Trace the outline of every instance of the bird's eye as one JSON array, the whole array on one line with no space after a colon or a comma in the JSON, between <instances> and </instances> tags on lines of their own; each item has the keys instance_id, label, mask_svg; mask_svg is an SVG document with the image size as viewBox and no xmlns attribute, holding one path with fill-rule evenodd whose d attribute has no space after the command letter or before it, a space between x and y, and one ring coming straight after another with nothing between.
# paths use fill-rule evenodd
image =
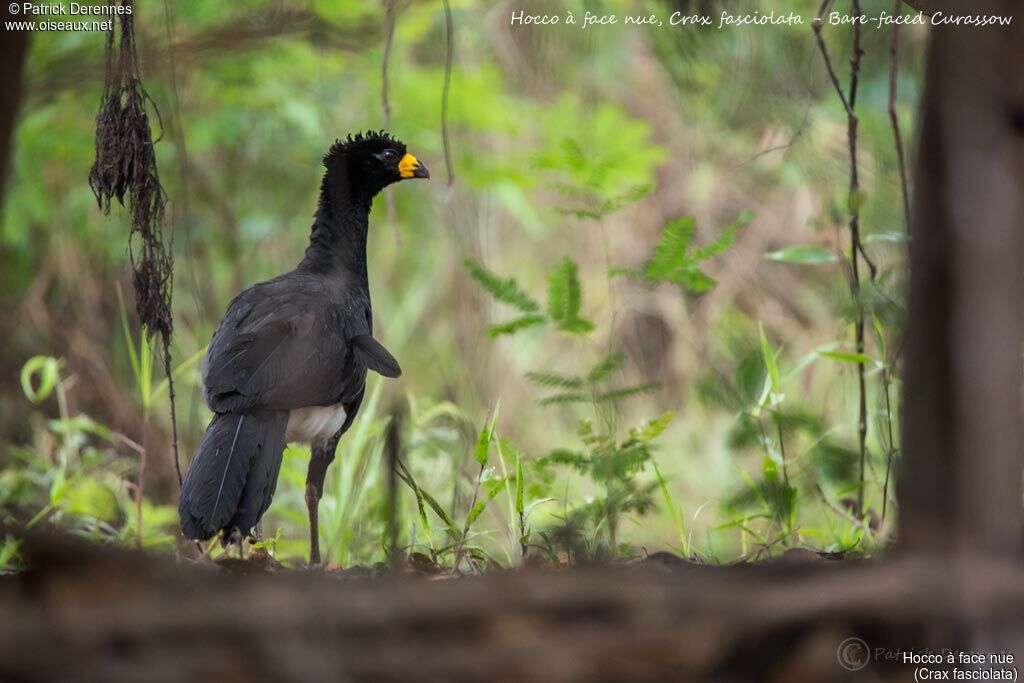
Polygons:
<instances>
[{"instance_id":1,"label":"bird's eye","mask_svg":"<svg viewBox=\"0 0 1024 683\"><path fill-rule=\"evenodd\" d=\"M386 149L383 153L382 157L385 162L391 163L395 162L398 158L398 154L396 150L392 149Z\"/></svg>"}]
</instances>

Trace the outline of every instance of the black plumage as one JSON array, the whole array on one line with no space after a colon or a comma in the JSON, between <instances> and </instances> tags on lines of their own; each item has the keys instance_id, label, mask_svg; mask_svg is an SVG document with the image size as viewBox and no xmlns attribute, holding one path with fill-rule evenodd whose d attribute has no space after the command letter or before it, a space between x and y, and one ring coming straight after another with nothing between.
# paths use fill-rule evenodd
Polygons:
<instances>
[{"instance_id":1,"label":"black plumage","mask_svg":"<svg viewBox=\"0 0 1024 683\"><path fill-rule=\"evenodd\" d=\"M190 539L205 540L219 534L229 538L251 534L272 500L286 440L308 442L313 446L306 493L310 516L311 562L318 562L317 511L325 474L341 436L351 424L361 404L368 369L393 378L402 373L396 359L373 337L366 255L369 213L373 197L386 186L403 178L429 177L424 166L405 150L405 145L382 132L352 136L333 145L323 160L326 168L309 243L303 259L294 270L245 290L232 301L211 342L203 367L204 398L215 415L202 439L183 484L179 506L183 533Z\"/></svg>"}]
</instances>

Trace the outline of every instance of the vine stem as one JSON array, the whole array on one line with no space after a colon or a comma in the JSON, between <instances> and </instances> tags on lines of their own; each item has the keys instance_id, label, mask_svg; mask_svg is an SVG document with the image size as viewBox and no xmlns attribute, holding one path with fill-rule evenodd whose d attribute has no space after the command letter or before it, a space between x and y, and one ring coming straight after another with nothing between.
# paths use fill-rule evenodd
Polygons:
<instances>
[{"instance_id":1,"label":"vine stem","mask_svg":"<svg viewBox=\"0 0 1024 683\"><path fill-rule=\"evenodd\" d=\"M446 51L441 113L442 123L442 134L443 150L447 176L447 183L450 190L455 180L450 149L450 140L448 122L449 94L454 50L453 23L449 0L443 0L443 5L446 29Z\"/></svg>"},{"instance_id":2,"label":"vine stem","mask_svg":"<svg viewBox=\"0 0 1024 683\"><path fill-rule=\"evenodd\" d=\"M863 355L865 347L865 319L861 299L860 259L864 259L869 268L872 280L876 273L876 268L864 251L860 228L860 194L857 149L859 119L856 114L856 108L861 60L864 53L862 46L862 23L855 20L852 26L853 44L850 62L850 78L848 91L844 91L828 53L822 34L823 16L832 0L823 0L813 24L813 31L831 82L847 114L847 131L850 165L850 176L848 202L849 207L850 255L850 288L857 310L854 326L856 353ZM864 509L865 470L867 459L867 397L865 375L865 365L862 361L857 363L858 373L858 415L859 481L857 505L857 515L862 517ZM858 18L862 15L860 0L852 0L853 15Z\"/></svg>"},{"instance_id":3,"label":"vine stem","mask_svg":"<svg viewBox=\"0 0 1024 683\"><path fill-rule=\"evenodd\" d=\"M384 128L390 133L391 119L391 111L389 97L389 65L395 27L395 17L396 11L395 0L385 0L385 35L381 65L381 102ZM394 201L393 188L389 186L385 192L385 200L389 224L395 244L401 244L401 239L397 227L396 213Z\"/></svg>"},{"instance_id":4,"label":"vine stem","mask_svg":"<svg viewBox=\"0 0 1024 683\"><path fill-rule=\"evenodd\" d=\"M893 28L890 47L889 96L888 111L891 122L897 155L902 199L904 213L905 229L909 238L911 228L909 186L907 175L904 148L898 114L896 107L898 85L899 45L900 27L897 23ZM902 0L895 0L894 15L900 14Z\"/></svg>"},{"instance_id":5,"label":"vine stem","mask_svg":"<svg viewBox=\"0 0 1024 683\"><path fill-rule=\"evenodd\" d=\"M907 175L904 148L898 114L896 106L898 89L899 48L900 27L898 23L893 28L890 47L889 82L889 94L888 111L891 123L897 156L905 229L908 239L912 233L909 185ZM889 441L883 497L883 505L880 525L884 527L888 505L889 487L893 457L896 451L893 435L893 419L890 392L890 381L892 370L888 365L883 369ZM900 13L902 0L894 0L894 16Z\"/></svg>"}]
</instances>

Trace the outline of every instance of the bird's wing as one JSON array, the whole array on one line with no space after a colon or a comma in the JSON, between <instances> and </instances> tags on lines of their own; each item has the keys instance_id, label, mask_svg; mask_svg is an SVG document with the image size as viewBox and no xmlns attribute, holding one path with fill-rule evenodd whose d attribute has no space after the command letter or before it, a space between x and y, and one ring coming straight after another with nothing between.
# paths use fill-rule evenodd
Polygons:
<instances>
[{"instance_id":1,"label":"bird's wing","mask_svg":"<svg viewBox=\"0 0 1024 683\"><path fill-rule=\"evenodd\" d=\"M361 368L345 338L344 318L329 307L329 297L314 283L283 283L272 281L248 289L234 300L213 338L203 368L204 387L207 403L214 412L240 412L257 408L283 410L316 405L327 405L358 392L365 380L365 368Z\"/></svg>"},{"instance_id":2,"label":"bird's wing","mask_svg":"<svg viewBox=\"0 0 1024 683\"><path fill-rule=\"evenodd\" d=\"M397 361L388 350L370 335L358 335L349 340L358 359L369 369L389 378L398 378L402 372Z\"/></svg>"}]
</instances>

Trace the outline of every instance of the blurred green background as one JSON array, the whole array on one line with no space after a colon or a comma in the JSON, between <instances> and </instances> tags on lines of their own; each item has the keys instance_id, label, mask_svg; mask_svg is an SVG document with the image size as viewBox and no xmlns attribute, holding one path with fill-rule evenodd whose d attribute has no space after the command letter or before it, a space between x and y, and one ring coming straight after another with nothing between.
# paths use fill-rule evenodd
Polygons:
<instances>
[{"instance_id":1,"label":"blurred green background","mask_svg":"<svg viewBox=\"0 0 1024 683\"><path fill-rule=\"evenodd\" d=\"M859 104L862 226L879 275L854 302L849 284L847 117L828 80L809 24L817 5L805 2L451 2L454 48L448 111L453 182L447 183L440 130L447 29L441 1L398 2L389 76L390 130L432 169L432 181L393 187L393 226L384 196L373 206L369 261L377 334L404 366L400 381L372 379L362 414L340 448L322 508L325 553L340 565L379 562L385 554L383 435L393 411L403 412L403 459L418 491L401 486L401 544L448 565L465 550L478 565L520 563L522 550L556 561L665 549L720 563L795 546L873 552L891 535L894 510L882 493L891 457L898 457L898 352L905 242L895 149L888 114L890 29L865 29ZM0 357L0 510L19 522L48 519L99 539L135 538L138 447L147 449L145 544L171 544L177 532L166 398L159 371L142 368L127 255L128 213L119 207L103 218L87 185L104 64L102 32L33 33L0 231L4 353ZM164 127L156 151L174 237L177 404L182 460L187 462L210 416L200 397L199 358L229 300L244 287L294 267L304 250L319 187L321 157L336 137L385 125L380 95L386 7L377 0L225 3L137 1L134 15L142 73ZM489 329L518 315L488 293L463 265L466 258L517 284L546 311L550 280L567 256L578 268L580 315L594 324L586 334L566 333L555 319L492 339ZM659 243L677 248L665 226L693 217L693 248L710 244L747 210L753 217L699 266L715 286L609 273L610 267L643 271ZM304 451L291 447L264 530L279 558L299 558L305 552ZM805 25L714 29L625 26L626 14L721 13L796 11ZM899 113L905 140L913 140L926 29L913 27L902 32ZM860 310L868 319L869 468L859 483L856 423L858 392L851 319ZM577 385L527 373L584 376L612 352L622 354L601 391L658 382L633 396L540 401ZM510 26L512 11L530 14L619 14L618 26ZM629 429L674 413L665 430L609 476L599 465L628 451ZM849 28L825 27L824 37L844 84L851 50ZM493 441L481 466L476 444L499 400ZM9 536L0 557L16 564L17 540ZM866 2L865 12L891 11L891 3ZM423 491L452 519L423 503ZM865 510L852 503L863 485Z\"/></svg>"}]
</instances>

